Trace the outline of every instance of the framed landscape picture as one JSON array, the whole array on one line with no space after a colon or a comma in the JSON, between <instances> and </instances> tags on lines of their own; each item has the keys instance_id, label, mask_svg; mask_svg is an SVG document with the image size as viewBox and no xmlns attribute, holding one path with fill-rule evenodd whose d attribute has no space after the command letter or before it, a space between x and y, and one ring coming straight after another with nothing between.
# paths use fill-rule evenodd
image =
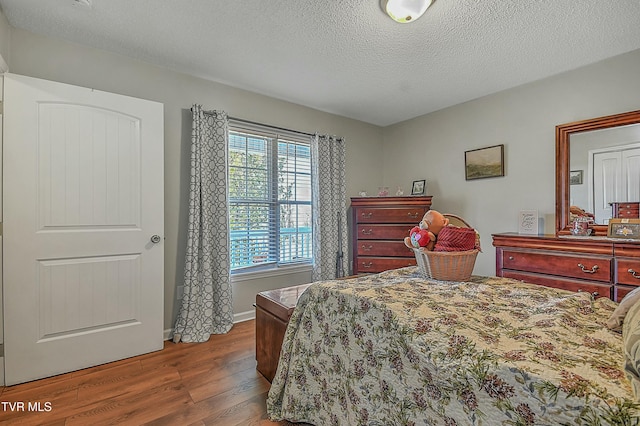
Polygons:
<instances>
[{"instance_id":1,"label":"framed landscape picture","mask_svg":"<svg viewBox=\"0 0 640 426\"><path fill-rule=\"evenodd\" d=\"M573 170L571 171L570 172L570 185L575 185L582 184L583 182L583 170Z\"/></svg>"},{"instance_id":2,"label":"framed landscape picture","mask_svg":"<svg viewBox=\"0 0 640 426\"><path fill-rule=\"evenodd\" d=\"M504 176L504 144L484 148L467 151L465 151L465 176L466 180L470 180L494 177Z\"/></svg>"}]
</instances>

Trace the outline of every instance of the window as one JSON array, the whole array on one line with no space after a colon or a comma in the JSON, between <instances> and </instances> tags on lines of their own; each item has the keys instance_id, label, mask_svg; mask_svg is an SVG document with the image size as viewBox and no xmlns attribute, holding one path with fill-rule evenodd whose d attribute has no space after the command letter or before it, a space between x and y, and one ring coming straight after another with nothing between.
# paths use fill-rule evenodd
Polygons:
<instances>
[{"instance_id":1,"label":"window","mask_svg":"<svg viewBox=\"0 0 640 426\"><path fill-rule=\"evenodd\" d=\"M249 126L242 123L231 121L229 135L229 200L231 255L231 270L237 272L241 270L301 262L312 261L311 149L309 137L293 132L285 132L265 127Z\"/></svg>"}]
</instances>

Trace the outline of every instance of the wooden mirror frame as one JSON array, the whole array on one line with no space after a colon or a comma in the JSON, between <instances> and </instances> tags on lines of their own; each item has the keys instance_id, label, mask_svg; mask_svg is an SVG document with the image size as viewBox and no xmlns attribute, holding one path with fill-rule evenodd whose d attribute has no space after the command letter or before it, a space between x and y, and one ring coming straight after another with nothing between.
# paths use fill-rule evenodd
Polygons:
<instances>
[{"instance_id":1,"label":"wooden mirror frame","mask_svg":"<svg viewBox=\"0 0 640 426\"><path fill-rule=\"evenodd\" d=\"M556 235L565 235L570 234L570 223L569 219L570 199L570 186L569 182L570 166L570 136L576 133L628 125L640 123L640 110L623 113L564 124L556 126ZM607 225L593 225L594 235L601 236L607 236Z\"/></svg>"}]
</instances>

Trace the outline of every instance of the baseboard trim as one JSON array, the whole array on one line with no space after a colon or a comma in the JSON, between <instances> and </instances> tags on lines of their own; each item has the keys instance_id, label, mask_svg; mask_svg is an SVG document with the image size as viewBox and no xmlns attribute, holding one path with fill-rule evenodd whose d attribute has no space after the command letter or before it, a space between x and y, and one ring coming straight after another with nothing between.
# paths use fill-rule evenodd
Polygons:
<instances>
[{"instance_id":1,"label":"baseboard trim","mask_svg":"<svg viewBox=\"0 0 640 426\"><path fill-rule=\"evenodd\" d=\"M252 310L234 314L234 324L246 321L255 319L255 309L252 309Z\"/></svg>"},{"instance_id":2,"label":"baseboard trim","mask_svg":"<svg viewBox=\"0 0 640 426\"><path fill-rule=\"evenodd\" d=\"M163 335L163 340L167 341L168 340L172 340L173 336L173 329L165 329Z\"/></svg>"},{"instance_id":3,"label":"baseboard trim","mask_svg":"<svg viewBox=\"0 0 640 426\"><path fill-rule=\"evenodd\" d=\"M243 312L234 314L234 318L233 322L234 324L243 322L255 319L255 310L252 310ZM163 337L165 341L173 339L173 328L169 329L165 329L163 333Z\"/></svg>"}]
</instances>

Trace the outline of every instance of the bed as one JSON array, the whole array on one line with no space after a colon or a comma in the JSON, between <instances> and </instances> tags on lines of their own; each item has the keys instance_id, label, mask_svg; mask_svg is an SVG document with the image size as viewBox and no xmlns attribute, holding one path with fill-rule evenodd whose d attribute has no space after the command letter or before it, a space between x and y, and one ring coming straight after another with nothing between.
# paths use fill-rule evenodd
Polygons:
<instances>
[{"instance_id":1,"label":"bed","mask_svg":"<svg viewBox=\"0 0 640 426\"><path fill-rule=\"evenodd\" d=\"M560 424L611 425L638 424L638 407L631 385L623 370L625 360L622 335L603 326L618 305L605 297L594 299L589 293L575 293L494 277L473 277L467 282L445 282L425 280L415 266L352 279L314 283L301 296L289 322L278 366L267 401L269 419L325 425L552 425Z\"/></svg>"}]
</instances>

